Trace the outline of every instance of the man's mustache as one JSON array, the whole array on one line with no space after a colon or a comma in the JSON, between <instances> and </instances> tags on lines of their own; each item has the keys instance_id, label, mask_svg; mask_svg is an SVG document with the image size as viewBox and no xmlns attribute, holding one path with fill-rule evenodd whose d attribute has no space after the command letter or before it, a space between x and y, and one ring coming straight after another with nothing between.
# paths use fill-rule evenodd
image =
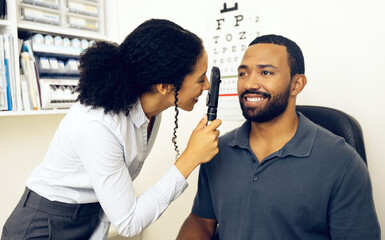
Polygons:
<instances>
[{"instance_id":1,"label":"man's mustache","mask_svg":"<svg viewBox=\"0 0 385 240\"><path fill-rule=\"evenodd\" d=\"M242 91L241 98L245 97L243 96L247 94L252 94L261 95L266 98L270 99L271 98L271 94L270 94L266 92L258 91L260 90L250 89L252 90L247 90L243 92Z\"/></svg>"}]
</instances>

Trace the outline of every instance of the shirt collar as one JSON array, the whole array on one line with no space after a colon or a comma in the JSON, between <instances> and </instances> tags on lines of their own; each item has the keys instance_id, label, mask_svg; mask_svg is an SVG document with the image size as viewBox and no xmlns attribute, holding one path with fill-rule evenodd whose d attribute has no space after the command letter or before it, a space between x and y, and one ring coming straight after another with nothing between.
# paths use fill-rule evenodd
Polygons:
<instances>
[{"instance_id":1,"label":"shirt collar","mask_svg":"<svg viewBox=\"0 0 385 240\"><path fill-rule=\"evenodd\" d=\"M290 155L301 157L307 157L310 155L316 135L317 129L316 125L307 118L301 113L297 112L298 117L299 115L299 122L297 130L295 134L291 140L280 150L279 156L284 157Z\"/></svg>"},{"instance_id":2,"label":"shirt collar","mask_svg":"<svg viewBox=\"0 0 385 240\"><path fill-rule=\"evenodd\" d=\"M144 124L149 122L149 120L146 116L143 110L140 100L138 100L133 106L131 110L130 108L129 115L132 121L137 128L139 128Z\"/></svg>"},{"instance_id":3,"label":"shirt collar","mask_svg":"<svg viewBox=\"0 0 385 240\"><path fill-rule=\"evenodd\" d=\"M251 127L251 125L250 121L245 121L239 128L235 130L234 138L229 142L229 146L232 147L237 146L241 148L245 148L249 149L249 135Z\"/></svg>"},{"instance_id":4,"label":"shirt collar","mask_svg":"<svg viewBox=\"0 0 385 240\"><path fill-rule=\"evenodd\" d=\"M299 117L299 122L297 130L295 134L291 140L283 147L273 155L283 158L284 157L290 155L298 157L307 157L310 155L313 145L316 134L317 129L316 125L303 115L299 112L296 113ZM251 126L250 121L246 121L242 126L235 131L234 138L229 142L229 146L232 147L237 146L241 148L245 148L251 150L249 143L249 134Z\"/></svg>"}]
</instances>

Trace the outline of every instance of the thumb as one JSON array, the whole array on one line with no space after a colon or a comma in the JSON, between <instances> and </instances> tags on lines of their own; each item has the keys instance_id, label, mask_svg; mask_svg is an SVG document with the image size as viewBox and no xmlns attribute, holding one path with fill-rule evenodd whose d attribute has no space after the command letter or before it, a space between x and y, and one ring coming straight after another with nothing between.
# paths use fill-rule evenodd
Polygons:
<instances>
[{"instance_id":1,"label":"thumb","mask_svg":"<svg viewBox=\"0 0 385 240\"><path fill-rule=\"evenodd\" d=\"M197 126L194 130L194 132L198 130L203 129L206 125L208 121L207 115L205 113L202 119L201 119Z\"/></svg>"}]
</instances>

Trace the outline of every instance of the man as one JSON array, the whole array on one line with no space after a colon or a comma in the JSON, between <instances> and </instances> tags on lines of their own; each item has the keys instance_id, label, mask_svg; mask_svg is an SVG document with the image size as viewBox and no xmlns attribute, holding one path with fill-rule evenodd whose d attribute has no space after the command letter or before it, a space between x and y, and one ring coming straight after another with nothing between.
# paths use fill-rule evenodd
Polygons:
<instances>
[{"instance_id":1,"label":"man","mask_svg":"<svg viewBox=\"0 0 385 240\"><path fill-rule=\"evenodd\" d=\"M238 94L243 114L247 121L240 127L219 138L219 152L212 161L200 167L198 190L191 213L183 224L177 239L211 239L218 223L219 239L224 240L272 240L276 239L293 240L321 240L326 239L371 240L380 239L380 229L373 202L371 182L367 168L359 154L341 138L313 123L301 114L295 111L296 97L303 89L307 82L304 72L304 61L302 53L296 43L282 36L268 35L256 38L249 46L238 69Z\"/></svg>"}]
</instances>

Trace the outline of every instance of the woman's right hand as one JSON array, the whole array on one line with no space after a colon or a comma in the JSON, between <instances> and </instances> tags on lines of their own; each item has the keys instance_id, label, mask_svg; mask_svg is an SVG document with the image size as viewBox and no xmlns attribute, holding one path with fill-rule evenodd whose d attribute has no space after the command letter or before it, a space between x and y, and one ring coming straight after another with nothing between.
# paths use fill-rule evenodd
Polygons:
<instances>
[{"instance_id":1,"label":"woman's right hand","mask_svg":"<svg viewBox=\"0 0 385 240\"><path fill-rule=\"evenodd\" d=\"M186 179L189 175L199 164L209 162L218 152L218 142L219 130L216 129L222 124L221 120L217 119L213 121L208 125L206 127L207 121L208 123L206 114L205 116L199 123L192 133L188 142L187 147L175 163L175 165L182 174L183 174Z\"/></svg>"}]
</instances>

